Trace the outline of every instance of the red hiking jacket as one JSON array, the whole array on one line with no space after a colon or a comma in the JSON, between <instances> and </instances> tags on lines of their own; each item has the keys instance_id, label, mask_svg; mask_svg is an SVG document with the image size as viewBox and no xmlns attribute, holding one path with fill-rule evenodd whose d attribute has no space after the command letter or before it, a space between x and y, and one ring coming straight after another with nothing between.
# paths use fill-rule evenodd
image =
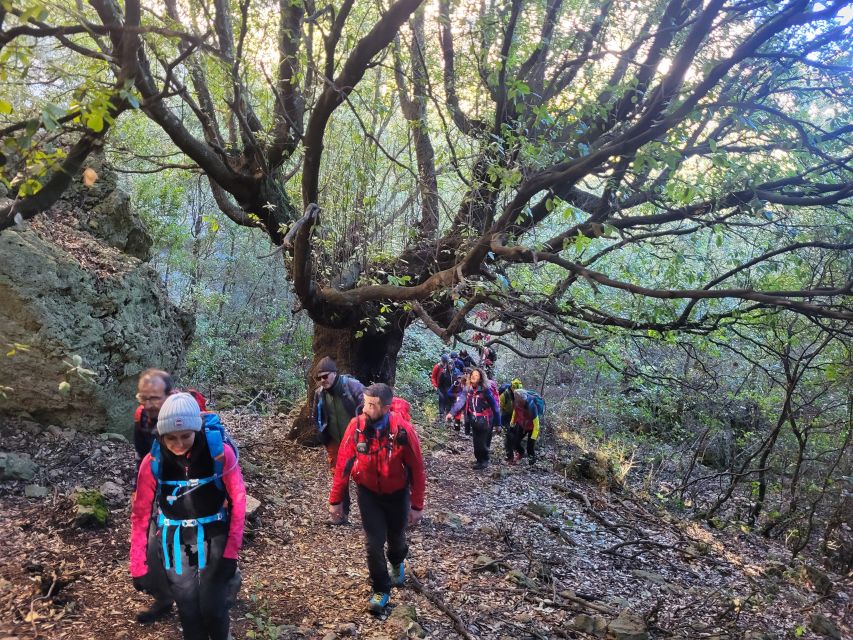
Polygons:
<instances>
[{"instance_id":1,"label":"red hiking jacket","mask_svg":"<svg viewBox=\"0 0 853 640\"><path fill-rule=\"evenodd\" d=\"M340 446L329 503L334 505L342 502L351 475L355 483L378 494L390 494L411 486L411 509L423 510L425 493L425 473L419 438L413 426L394 410L389 415L389 425L377 437L366 438L363 432L366 417L362 414L351 419ZM368 453L358 453L356 446L360 442L367 442ZM401 429L406 433L405 442L398 440Z\"/></svg>"},{"instance_id":2,"label":"red hiking jacket","mask_svg":"<svg viewBox=\"0 0 853 640\"><path fill-rule=\"evenodd\" d=\"M431 378L432 386L437 389L439 385L439 378L441 371L443 367L442 363L438 362L440 363L435 364L432 370L430 378Z\"/></svg>"}]
</instances>

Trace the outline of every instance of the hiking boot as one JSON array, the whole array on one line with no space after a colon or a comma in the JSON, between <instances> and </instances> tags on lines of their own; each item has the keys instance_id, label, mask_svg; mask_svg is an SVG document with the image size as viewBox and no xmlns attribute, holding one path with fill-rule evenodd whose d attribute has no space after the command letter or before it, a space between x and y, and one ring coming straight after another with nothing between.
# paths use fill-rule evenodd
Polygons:
<instances>
[{"instance_id":1,"label":"hiking boot","mask_svg":"<svg viewBox=\"0 0 853 640\"><path fill-rule=\"evenodd\" d=\"M171 613L173 601L155 601L153 605L149 608L141 611L136 615L136 620L141 624L151 624L166 617Z\"/></svg>"},{"instance_id":2,"label":"hiking boot","mask_svg":"<svg viewBox=\"0 0 853 640\"><path fill-rule=\"evenodd\" d=\"M401 563L397 564L392 564L391 573L392 586L400 587L404 585L405 581L405 561L401 561Z\"/></svg>"},{"instance_id":3,"label":"hiking boot","mask_svg":"<svg viewBox=\"0 0 853 640\"><path fill-rule=\"evenodd\" d=\"M471 467L475 470L481 470L485 469L488 465L488 462L484 461L480 462L477 462Z\"/></svg>"},{"instance_id":4,"label":"hiking boot","mask_svg":"<svg viewBox=\"0 0 853 640\"><path fill-rule=\"evenodd\" d=\"M383 613L390 599L389 594L376 592L371 596L368 602L368 610L373 613L378 614Z\"/></svg>"},{"instance_id":5,"label":"hiking boot","mask_svg":"<svg viewBox=\"0 0 853 640\"><path fill-rule=\"evenodd\" d=\"M530 466L534 466L535 462L535 457L531 456L529 458L529 464Z\"/></svg>"}]
</instances>

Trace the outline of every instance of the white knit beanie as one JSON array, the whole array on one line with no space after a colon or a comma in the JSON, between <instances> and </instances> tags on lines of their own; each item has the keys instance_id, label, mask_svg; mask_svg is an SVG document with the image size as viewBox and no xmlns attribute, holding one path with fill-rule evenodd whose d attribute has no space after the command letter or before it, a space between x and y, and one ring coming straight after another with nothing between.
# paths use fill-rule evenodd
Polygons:
<instances>
[{"instance_id":1,"label":"white knit beanie","mask_svg":"<svg viewBox=\"0 0 853 640\"><path fill-rule=\"evenodd\" d=\"M157 430L159 435L186 430L193 431L200 431L202 424L201 411L195 398L187 393L177 393L167 397L159 412L157 420Z\"/></svg>"}]
</instances>

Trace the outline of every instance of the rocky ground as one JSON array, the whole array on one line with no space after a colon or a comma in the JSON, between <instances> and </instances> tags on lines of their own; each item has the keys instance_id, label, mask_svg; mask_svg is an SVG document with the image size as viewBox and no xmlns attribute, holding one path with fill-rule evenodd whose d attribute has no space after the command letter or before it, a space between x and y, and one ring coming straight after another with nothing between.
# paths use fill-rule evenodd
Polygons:
<instances>
[{"instance_id":1,"label":"rocky ground","mask_svg":"<svg viewBox=\"0 0 853 640\"><path fill-rule=\"evenodd\" d=\"M327 526L325 501L329 485L323 452L288 442L285 420L227 413L223 418L238 442L249 491L261 504L252 518L240 564L244 580L237 607L232 612L234 638L443 638L672 638L758 639L853 637L852 581L823 573L816 565L790 562L784 548L750 533L712 530L694 522L683 522L624 491L617 493L562 476L547 459L534 467L502 464L499 437L492 443L496 461L486 472L473 471L470 442L437 426L423 429L428 479L427 508L423 523L411 533L411 577L406 587L392 593L392 615L380 620L364 612L369 592L358 513L348 527ZM127 569L129 500L133 469L132 447L118 437L102 438L8 419L0 425L0 479L0 558L0 640L15 638L180 639L176 615L147 628L135 623L134 613L149 602L132 588ZM75 526L74 488L96 489L105 496L110 521L104 529ZM99 516L91 506L83 519Z\"/></svg>"}]
</instances>

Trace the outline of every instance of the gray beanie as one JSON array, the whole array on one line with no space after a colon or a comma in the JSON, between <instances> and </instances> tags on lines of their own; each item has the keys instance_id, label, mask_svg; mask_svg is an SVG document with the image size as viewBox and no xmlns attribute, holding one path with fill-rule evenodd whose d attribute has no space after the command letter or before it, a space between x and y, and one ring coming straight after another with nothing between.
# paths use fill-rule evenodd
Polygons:
<instances>
[{"instance_id":1,"label":"gray beanie","mask_svg":"<svg viewBox=\"0 0 853 640\"><path fill-rule=\"evenodd\" d=\"M157 430L159 435L188 430L193 431L200 431L202 426L201 410L195 398L187 393L176 393L167 397L159 412L157 422Z\"/></svg>"}]
</instances>

